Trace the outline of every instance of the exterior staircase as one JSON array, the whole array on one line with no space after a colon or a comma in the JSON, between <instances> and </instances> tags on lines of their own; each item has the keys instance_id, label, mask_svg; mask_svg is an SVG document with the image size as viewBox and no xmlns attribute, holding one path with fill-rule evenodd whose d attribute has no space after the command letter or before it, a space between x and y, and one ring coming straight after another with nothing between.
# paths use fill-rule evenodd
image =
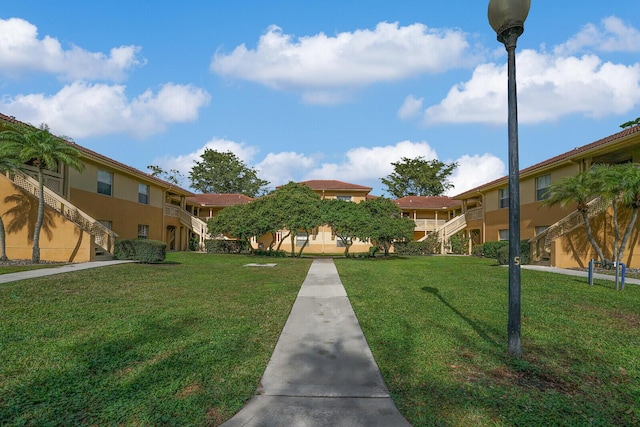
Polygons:
<instances>
[{"instance_id":1,"label":"exterior staircase","mask_svg":"<svg viewBox=\"0 0 640 427\"><path fill-rule=\"evenodd\" d=\"M94 236L96 255L108 259L112 256L116 239L118 235L90 216L73 205L67 200L46 186L44 188L44 198L45 204L87 232ZM9 179L16 185L37 198L39 186L38 181L30 176L20 171L14 170L8 174Z\"/></svg>"},{"instance_id":2,"label":"exterior staircase","mask_svg":"<svg viewBox=\"0 0 640 427\"><path fill-rule=\"evenodd\" d=\"M584 221L581 213L576 210L531 239L529 241L531 253L531 262L535 264L544 265L550 265L551 251L551 245L553 241L583 225L584 227ZM601 214L609 208L610 203L601 197L596 197L588 203L587 217L590 219Z\"/></svg>"},{"instance_id":3,"label":"exterior staircase","mask_svg":"<svg viewBox=\"0 0 640 427\"><path fill-rule=\"evenodd\" d=\"M165 204L164 209L164 215L175 217L179 218L180 222L185 226L192 230L192 232L198 236L199 240L199 248L204 248L204 241L211 238L208 232L208 228L207 223L178 206L170 204Z\"/></svg>"}]
</instances>

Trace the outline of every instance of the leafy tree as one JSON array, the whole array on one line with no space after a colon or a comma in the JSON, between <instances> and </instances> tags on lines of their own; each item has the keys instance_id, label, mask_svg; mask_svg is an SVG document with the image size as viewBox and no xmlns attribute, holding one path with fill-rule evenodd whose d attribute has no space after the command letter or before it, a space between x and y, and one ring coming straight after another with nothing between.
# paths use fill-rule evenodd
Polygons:
<instances>
[{"instance_id":1,"label":"leafy tree","mask_svg":"<svg viewBox=\"0 0 640 427\"><path fill-rule=\"evenodd\" d=\"M374 244L380 247L384 250L384 255L388 257L390 248L395 241L412 240L415 224L411 219L403 217L401 211L394 202L384 197L374 199L365 201L362 205L366 213L366 226L363 231L363 235L357 236L362 240L370 239Z\"/></svg>"},{"instance_id":2,"label":"leafy tree","mask_svg":"<svg viewBox=\"0 0 640 427\"><path fill-rule=\"evenodd\" d=\"M0 173L5 173L12 170L19 169L20 165L18 161L13 157L0 157ZM4 223L1 214L0 216L0 261L7 261L8 259L6 252L6 236Z\"/></svg>"},{"instance_id":3,"label":"leafy tree","mask_svg":"<svg viewBox=\"0 0 640 427\"><path fill-rule=\"evenodd\" d=\"M386 191L393 197L398 198L409 196L438 196L454 186L448 179L454 169L458 166L456 162L447 164L436 159L428 161L421 156L413 159L404 157L398 162L391 163L394 168L394 172L385 178L381 178L382 183L387 187Z\"/></svg>"},{"instance_id":4,"label":"leafy tree","mask_svg":"<svg viewBox=\"0 0 640 427\"><path fill-rule=\"evenodd\" d=\"M44 169L56 170L60 164L65 164L79 171L84 170L84 165L80 159L81 155L80 151L67 141L51 134L46 124L41 124L40 128L35 128L28 126L12 126L11 130L0 132L0 157L15 157L19 162L32 164L38 171L39 190L38 195L38 213L34 232L32 258L32 263L38 263L40 259L40 252L39 239L44 217Z\"/></svg>"},{"instance_id":5,"label":"leafy tree","mask_svg":"<svg viewBox=\"0 0 640 427\"><path fill-rule=\"evenodd\" d=\"M353 243L354 239L366 232L367 220L365 211L361 204L343 200L333 199L322 200L322 222L331 227L333 233L342 240L345 246L344 255L349 258L349 250Z\"/></svg>"},{"instance_id":6,"label":"leafy tree","mask_svg":"<svg viewBox=\"0 0 640 427\"><path fill-rule=\"evenodd\" d=\"M256 170L248 167L232 152L220 152L207 148L201 156L202 161L195 161L195 164L189 174L192 188L203 193L236 193L243 194L250 197L255 197L264 193L264 188L269 182L258 178Z\"/></svg>"},{"instance_id":7,"label":"leafy tree","mask_svg":"<svg viewBox=\"0 0 640 427\"><path fill-rule=\"evenodd\" d=\"M291 256L295 256L294 247L294 243L297 236L302 232L306 232L306 239L303 245L299 249L297 256L301 256L302 252L308 243L309 237L312 233L314 228L322 224L321 205L321 200L319 195L306 185L291 182L280 187L270 194L267 198L271 199L272 207L272 212L279 212L283 215L277 222L281 222L282 228L289 230L289 236L291 240Z\"/></svg>"},{"instance_id":8,"label":"leafy tree","mask_svg":"<svg viewBox=\"0 0 640 427\"><path fill-rule=\"evenodd\" d=\"M639 117L634 120L628 121L620 125L621 128L624 129L628 127L631 127L636 125L640 125L640 117Z\"/></svg>"},{"instance_id":9,"label":"leafy tree","mask_svg":"<svg viewBox=\"0 0 640 427\"><path fill-rule=\"evenodd\" d=\"M164 169L159 166L155 165L148 165L146 169L150 170L150 175L154 176L176 185L181 185L182 180L184 179L184 175L180 171L176 169L170 169L169 171L165 171Z\"/></svg>"},{"instance_id":10,"label":"leafy tree","mask_svg":"<svg viewBox=\"0 0 640 427\"><path fill-rule=\"evenodd\" d=\"M222 235L235 238L246 241L249 247L251 247L250 241L252 237L260 234L260 230L256 221L256 212L251 203L247 204L240 204L224 208L214 217L208 220L208 232L213 236L218 236Z\"/></svg>"}]
</instances>

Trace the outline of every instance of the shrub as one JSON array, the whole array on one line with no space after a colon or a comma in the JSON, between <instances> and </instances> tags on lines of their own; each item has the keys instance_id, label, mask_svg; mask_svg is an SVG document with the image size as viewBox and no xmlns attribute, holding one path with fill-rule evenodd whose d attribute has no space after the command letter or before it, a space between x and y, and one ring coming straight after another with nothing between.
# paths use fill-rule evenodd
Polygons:
<instances>
[{"instance_id":1,"label":"shrub","mask_svg":"<svg viewBox=\"0 0 640 427\"><path fill-rule=\"evenodd\" d=\"M449 243L450 249L453 254L468 254L468 243L469 245L468 239L464 234L464 232L459 232L449 238Z\"/></svg>"},{"instance_id":2,"label":"shrub","mask_svg":"<svg viewBox=\"0 0 640 427\"><path fill-rule=\"evenodd\" d=\"M133 245L133 239L123 239L115 241L114 250L114 258L120 260L135 260L135 249Z\"/></svg>"},{"instance_id":3,"label":"shrub","mask_svg":"<svg viewBox=\"0 0 640 427\"><path fill-rule=\"evenodd\" d=\"M434 233L421 242L396 242L394 245L395 253L399 255L432 255L438 252L439 248L439 243L437 237Z\"/></svg>"},{"instance_id":4,"label":"shrub","mask_svg":"<svg viewBox=\"0 0 640 427\"><path fill-rule=\"evenodd\" d=\"M530 263L530 246L527 240L522 240L520 243L520 265L526 265ZM498 254L497 259L500 265L509 265L509 246L508 244L498 250Z\"/></svg>"},{"instance_id":5,"label":"shrub","mask_svg":"<svg viewBox=\"0 0 640 427\"><path fill-rule=\"evenodd\" d=\"M194 251L198 251L199 249L199 238L196 236L191 236L189 240L189 250Z\"/></svg>"},{"instance_id":6,"label":"shrub","mask_svg":"<svg viewBox=\"0 0 640 427\"><path fill-rule=\"evenodd\" d=\"M160 241L144 239L123 239L116 242L114 250L114 258L118 259L135 260L145 263L158 263L164 261L166 257L166 243Z\"/></svg>"},{"instance_id":7,"label":"shrub","mask_svg":"<svg viewBox=\"0 0 640 427\"><path fill-rule=\"evenodd\" d=\"M249 250L249 246L247 242L243 240L223 240L214 239L210 240L205 240L205 249L207 253L223 253L227 254L232 253L241 253Z\"/></svg>"},{"instance_id":8,"label":"shrub","mask_svg":"<svg viewBox=\"0 0 640 427\"><path fill-rule=\"evenodd\" d=\"M253 251L253 255L257 256L272 257L276 257L278 258L287 256L286 252L281 250L269 250L259 249Z\"/></svg>"},{"instance_id":9,"label":"shrub","mask_svg":"<svg viewBox=\"0 0 640 427\"><path fill-rule=\"evenodd\" d=\"M498 259L498 250L504 246L508 245L508 241L495 241L493 242L484 242L483 247L484 257L489 258Z\"/></svg>"},{"instance_id":10,"label":"shrub","mask_svg":"<svg viewBox=\"0 0 640 427\"><path fill-rule=\"evenodd\" d=\"M483 257L484 255L484 245L480 244L476 244L478 245L474 245L472 249L472 255L479 257Z\"/></svg>"}]
</instances>

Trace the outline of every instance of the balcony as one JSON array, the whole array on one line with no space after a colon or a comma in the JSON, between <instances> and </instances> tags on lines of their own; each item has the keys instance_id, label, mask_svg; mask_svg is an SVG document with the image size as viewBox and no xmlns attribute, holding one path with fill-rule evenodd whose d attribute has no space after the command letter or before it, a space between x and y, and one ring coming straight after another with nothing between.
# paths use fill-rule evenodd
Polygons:
<instances>
[{"instance_id":1,"label":"balcony","mask_svg":"<svg viewBox=\"0 0 640 427\"><path fill-rule=\"evenodd\" d=\"M437 230L441 227L447 222L446 220L424 219L414 219L415 226L414 231L428 232L432 232Z\"/></svg>"}]
</instances>

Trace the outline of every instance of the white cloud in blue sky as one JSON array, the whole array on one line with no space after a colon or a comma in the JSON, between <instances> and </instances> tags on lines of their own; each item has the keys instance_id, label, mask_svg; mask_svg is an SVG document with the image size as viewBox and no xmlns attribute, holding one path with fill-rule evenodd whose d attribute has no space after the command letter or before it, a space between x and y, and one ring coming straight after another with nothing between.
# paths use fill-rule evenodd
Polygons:
<instances>
[{"instance_id":1,"label":"white cloud in blue sky","mask_svg":"<svg viewBox=\"0 0 640 427\"><path fill-rule=\"evenodd\" d=\"M311 178L339 179L372 186L379 195L380 178L392 172L391 163L405 157L439 158L460 163L452 178L457 193L504 175L507 109L506 54L486 22L486 5L469 4L469 14L453 13L454 3L418 2L408 6L373 0L364 7L332 0L319 5L251 3L252 7L231 2L196 1L193 8L177 14L171 7L150 8L120 0L88 6L63 0L52 4L7 3L0 14L0 111L27 123L47 123L55 133L71 136L80 144L143 170L151 163L186 173L206 147L233 152L275 185ZM634 0L620 0L616 2L587 4L569 14L563 3L551 9L534 3L517 52L519 114L523 167L613 133L619 123L637 117L640 103L640 23L633 12Z\"/></svg>"}]
</instances>

